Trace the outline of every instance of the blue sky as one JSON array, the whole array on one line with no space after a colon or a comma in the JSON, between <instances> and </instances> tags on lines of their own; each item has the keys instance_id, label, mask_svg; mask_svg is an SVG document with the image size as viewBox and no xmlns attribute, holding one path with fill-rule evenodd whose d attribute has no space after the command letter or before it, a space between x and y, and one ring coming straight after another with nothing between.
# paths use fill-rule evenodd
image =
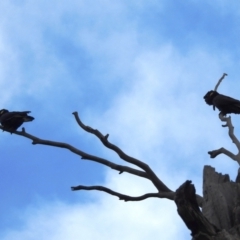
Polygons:
<instances>
[{"instance_id":1,"label":"blue sky","mask_svg":"<svg viewBox=\"0 0 240 240\"><path fill-rule=\"evenodd\" d=\"M218 118L218 112L207 106L203 100L205 93L213 88L224 72L229 73L219 88L219 92L240 99L239 66L240 61L239 32L239 3L222 0L216 2L190 0L180 3L174 1L136 0L94 1L90 0L50 1L9 0L0 2L0 82L1 108L12 110L32 110L31 115L36 118L33 122L24 124L27 132L44 139L66 142L86 152L100 156L120 164L126 165L116 155L102 146L98 139L79 128L71 112L77 111L85 124L98 129L104 134L110 133L109 140L120 147L127 153L149 164L163 182L174 191L186 180L192 180L200 195L202 187L202 171L204 165L211 165L220 172L229 174L234 180L238 168L237 163L221 155L212 161L206 152L223 146L234 152L237 152ZM26 240L97 239L155 239L160 236L162 240L182 239L190 239L190 234L177 214L175 205L172 201L151 199L134 203L126 203L101 192L72 192L69 187L79 185L103 185L120 192L137 196L155 190L149 182L126 173L120 174L96 163L84 161L67 150L32 144L28 139L4 132L0 136L1 162L1 175L0 238L6 240L22 239ZM240 129L239 116L232 116L237 135Z\"/></svg>"}]
</instances>

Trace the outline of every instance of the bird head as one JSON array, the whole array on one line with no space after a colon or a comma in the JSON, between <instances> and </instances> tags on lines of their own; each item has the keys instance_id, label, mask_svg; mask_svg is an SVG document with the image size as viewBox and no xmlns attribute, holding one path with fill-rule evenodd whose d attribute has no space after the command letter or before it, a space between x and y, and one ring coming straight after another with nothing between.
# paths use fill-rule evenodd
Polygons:
<instances>
[{"instance_id":1,"label":"bird head","mask_svg":"<svg viewBox=\"0 0 240 240\"><path fill-rule=\"evenodd\" d=\"M205 96L202 98L204 98L206 103L209 105L213 105L213 99L218 95L220 94L216 91L210 90L212 91L207 92Z\"/></svg>"},{"instance_id":2,"label":"bird head","mask_svg":"<svg viewBox=\"0 0 240 240\"><path fill-rule=\"evenodd\" d=\"M9 110L4 109L0 110L0 116L1 116L6 113L10 111L7 111Z\"/></svg>"}]
</instances>

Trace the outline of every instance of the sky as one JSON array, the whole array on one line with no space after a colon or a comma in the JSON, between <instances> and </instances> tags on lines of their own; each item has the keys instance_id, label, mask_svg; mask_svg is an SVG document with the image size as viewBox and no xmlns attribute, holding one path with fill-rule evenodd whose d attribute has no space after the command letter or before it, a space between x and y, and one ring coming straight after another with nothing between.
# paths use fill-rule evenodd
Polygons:
<instances>
[{"instance_id":1,"label":"sky","mask_svg":"<svg viewBox=\"0 0 240 240\"><path fill-rule=\"evenodd\" d=\"M81 129L76 122L72 113L77 111L83 123L109 135L109 141L115 144L128 154L148 164L168 187L174 191L187 180L192 180L198 194L202 196L202 175L204 165L210 165L223 174L229 174L231 179L235 179L238 168L237 163L221 155L214 159L209 159L208 151L224 147L235 153L236 149L229 138L226 128L222 128L217 112L204 103L203 96L212 89L225 71L228 75L217 90L223 94L240 99L239 67L240 61L239 31L240 21L240 3L223 0L210 2L189 0L183 2L147 0L91 0L47 1L11 0L0 2L0 86L1 104L0 109L4 108L10 111L19 111L30 110L35 121L23 125L28 133L40 138L68 143L90 154L96 155L122 165L130 165L117 157L115 153L105 148L97 138ZM102 192L92 191L71 191L71 186L84 185L101 185L122 193L136 196L157 191L149 181L126 173L122 174L93 162L82 160L68 150L40 145L32 145L29 139L5 132L1 132L0 141L1 180L0 185L1 196L0 215L0 240L42 240L109 239L144 240L148 239L181 240L191 239L190 232L177 214L175 202L164 199L149 199L139 202L124 202L115 197ZM240 134L239 116L231 116L236 135Z\"/></svg>"}]
</instances>

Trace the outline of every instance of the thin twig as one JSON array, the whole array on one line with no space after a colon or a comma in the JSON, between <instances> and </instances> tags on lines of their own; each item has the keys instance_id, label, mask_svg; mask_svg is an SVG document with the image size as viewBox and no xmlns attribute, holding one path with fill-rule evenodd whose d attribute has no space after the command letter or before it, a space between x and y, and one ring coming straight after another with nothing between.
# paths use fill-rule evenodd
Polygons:
<instances>
[{"instance_id":1,"label":"thin twig","mask_svg":"<svg viewBox=\"0 0 240 240\"><path fill-rule=\"evenodd\" d=\"M214 90L215 91L217 91L217 89L219 86L221 82L225 77L226 76L228 75L225 73L224 72L222 76L218 81L218 82L215 87Z\"/></svg>"}]
</instances>

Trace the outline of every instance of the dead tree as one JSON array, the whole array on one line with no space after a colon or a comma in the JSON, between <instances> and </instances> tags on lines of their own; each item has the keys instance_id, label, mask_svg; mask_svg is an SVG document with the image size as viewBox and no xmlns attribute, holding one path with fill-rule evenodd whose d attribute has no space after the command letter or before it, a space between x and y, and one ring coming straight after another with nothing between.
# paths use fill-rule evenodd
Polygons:
<instances>
[{"instance_id":1,"label":"dead tree","mask_svg":"<svg viewBox=\"0 0 240 240\"><path fill-rule=\"evenodd\" d=\"M192 239L197 240L236 240L240 238L240 173L237 178L237 182L230 181L229 176L218 173L210 166L205 166L203 173L203 196L196 195L194 186L189 179L184 183L175 191L169 189L146 163L128 155L122 150L108 140L109 134L104 135L98 130L85 125L79 117L76 111L73 114L77 123L83 130L96 136L102 143L106 147L113 151L124 161L133 164L142 170L131 167L117 164L109 160L92 155L74 147L68 143L45 140L30 134L23 127L21 131L14 131L13 133L27 138L31 140L33 145L41 144L60 148L64 148L80 156L82 160L90 160L104 165L119 172L119 174L126 173L147 179L155 186L156 192L149 193L139 196L131 196L123 194L102 186L86 186L82 185L71 187L72 191L83 190L95 190L104 192L117 197L121 200L126 201L141 201L150 198L164 198L175 201L178 213L191 232ZM224 148L214 150L209 152L211 158L215 158L218 154L224 154L236 161L240 164L240 144L234 133L230 117L220 116L221 120L227 123L223 126L229 128L229 135L233 142L237 147L239 152L235 155ZM219 85L226 74L219 80ZM0 129L10 132L1 126Z\"/></svg>"}]
</instances>

